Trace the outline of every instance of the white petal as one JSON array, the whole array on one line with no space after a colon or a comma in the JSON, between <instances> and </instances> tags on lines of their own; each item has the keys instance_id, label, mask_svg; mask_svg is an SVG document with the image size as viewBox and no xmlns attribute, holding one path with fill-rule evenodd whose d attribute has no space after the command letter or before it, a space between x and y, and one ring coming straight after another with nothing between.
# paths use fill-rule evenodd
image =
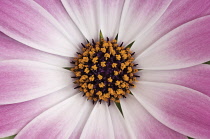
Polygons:
<instances>
[{"instance_id":1,"label":"white petal","mask_svg":"<svg viewBox=\"0 0 210 139\"><path fill-rule=\"evenodd\" d=\"M126 122L126 124L133 132L134 137L132 138L141 139L153 139L155 138L160 139L164 138L169 139L167 138L174 139L186 139L186 137L172 130L161 123L157 120L145 110L145 109L132 95L128 95L125 99L121 99L121 103L122 109Z\"/></svg>"},{"instance_id":2,"label":"white petal","mask_svg":"<svg viewBox=\"0 0 210 139\"><path fill-rule=\"evenodd\" d=\"M83 139L114 139L114 134L113 129L112 122L109 110L107 104L108 103L102 102L101 105L98 101L95 106L84 128L82 134L80 138Z\"/></svg>"},{"instance_id":3,"label":"white petal","mask_svg":"<svg viewBox=\"0 0 210 139\"><path fill-rule=\"evenodd\" d=\"M8 60L10 61L6 61L0 62L0 83L1 81L0 88L0 104L8 104L21 102L30 100L44 96L51 93L59 90L67 86L73 85L70 72L64 69L38 62L29 61L23 60Z\"/></svg>"},{"instance_id":4,"label":"white petal","mask_svg":"<svg viewBox=\"0 0 210 139\"><path fill-rule=\"evenodd\" d=\"M124 0L99 0L100 2L100 28L103 34L104 38L108 37L112 39L114 39L117 34L118 34L120 21L123 8L124 4Z\"/></svg>"},{"instance_id":5,"label":"white petal","mask_svg":"<svg viewBox=\"0 0 210 139\"><path fill-rule=\"evenodd\" d=\"M138 83L137 87L131 90L133 94L149 113L155 117L159 121L170 128L178 132L191 137L195 138L206 139L210 138L210 117L209 119L210 113L210 97L207 96L201 93L191 89L177 85L169 84L165 83L145 82L142 81Z\"/></svg>"},{"instance_id":6,"label":"white petal","mask_svg":"<svg viewBox=\"0 0 210 139\"><path fill-rule=\"evenodd\" d=\"M84 37L80 31L74 23L68 14L61 1L59 0L33 0L35 1L48 11L62 26L64 29L65 27L66 32L68 35L68 39L71 40L72 44L73 44L77 47L78 46L85 40Z\"/></svg>"},{"instance_id":7,"label":"white petal","mask_svg":"<svg viewBox=\"0 0 210 139\"><path fill-rule=\"evenodd\" d=\"M119 36L119 40L120 42L124 42L127 45L137 39L138 35L142 34L152 26L160 17L165 11L171 2L171 0L126 0L124 6L122 15L122 19L120 25Z\"/></svg>"},{"instance_id":8,"label":"white petal","mask_svg":"<svg viewBox=\"0 0 210 139\"><path fill-rule=\"evenodd\" d=\"M59 23L44 9L39 5L33 1L31 0L21 0L13 1L5 0L1 0L0 3L1 7L0 8L0 31L1 31L7 35L20 42L27 45L40 50L47 52L64 56L74 56L74 53L76 53L77 49L68 39L67 35L61 30L63 30Z\"/></svg>"},{"instance_id":9,"label":"white petal","mask_svg":"<svg viewBox=\"0 0 210 139\"><path fill-rule=\"evenodd\" d=\"M114 131L115 139L128 139L132 137L131 134L132 132L129 131L132 130L128 128L125 123L125 120L119 110L116 106L115 103L111 103L111 106L110 104L109 109L112 121Z\"/></svg>"},{"instance_id":10,"label":"white petal","mask_svg":"<svg viewBox=\"0 0 210 139\"><path fill-rule=\"evenodd\" d=\"M16 139L30 138L31 139L40 139L38 138L46 139L50 138L51 139L65 139L69 138L71 134L74 130L78 123L82 120L87 118L93 107L92 103L88 102L81 94L78 94L66 100L46 111L37 117L32 121L25 127L20 132L16 137Z\"/></svg>"},{"instance_id":11,"label":"white petal","mask_svg":"<svg viewBox=\"0 0 210 139\"><path fill-rule=\"evenodd\" d=\"M86 39L90 40L93 39L98 40L99 36L100 29L99 26L99 1L97 0L61 0L68 13L72 19L75 23L86 38Z\"/></svg>"}]
</instances>

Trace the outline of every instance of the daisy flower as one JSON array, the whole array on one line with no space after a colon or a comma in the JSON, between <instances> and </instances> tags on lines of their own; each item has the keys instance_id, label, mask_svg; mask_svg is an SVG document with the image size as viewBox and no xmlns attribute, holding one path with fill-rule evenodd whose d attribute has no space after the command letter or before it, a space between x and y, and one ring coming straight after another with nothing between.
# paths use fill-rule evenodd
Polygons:
<instances>
[{"instance_id":1,"label":"daisy flower","mask_svg":"<svg viewBox=\"0 0 210 139\"><path fill-rule=\"evenodd\" d=\"M210 60L210 0L81 0L0 0L0 105L0 137L15 135L15 139L134 139L180 139L190 137L204 139L210 139L210 66L204 63Z\"/></svg>"}]
</instances>

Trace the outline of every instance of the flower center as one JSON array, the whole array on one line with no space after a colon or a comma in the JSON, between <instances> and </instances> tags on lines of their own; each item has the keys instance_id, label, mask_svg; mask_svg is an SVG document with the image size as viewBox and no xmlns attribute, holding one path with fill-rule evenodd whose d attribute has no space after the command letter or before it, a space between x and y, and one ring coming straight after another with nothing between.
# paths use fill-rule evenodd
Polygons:
<instances>
[{"instance_id":1,"label":"flower center","mask_svg":"<svg viewBox=\"0 0 210 139\"><path fill-rule=\"evenodd\" d=\"M130 51L130 48L126 48L122 46L124 44L118 45L116 40L109 41L109 39L105 40L102 39L98 42L97 42L87 43L86 45L82 44L83 48L81 53L77 53L78 55L71 63L76 65L70 70L74 72L75 76L71 78L76 78L74 83L78 85L75 89L79 88L80 91L84 93L88 100L92 100L94 104L96 101L107 101L110 105L110 101L119 102L122 97L126 98L126 94L130 94L129 87L134 87L133 81L136 81L136 77L140 77L134 74L139 70L134 68L137 64L133 63L134 59L133 55L135 54Z\"/></svg>"}]
</instances>

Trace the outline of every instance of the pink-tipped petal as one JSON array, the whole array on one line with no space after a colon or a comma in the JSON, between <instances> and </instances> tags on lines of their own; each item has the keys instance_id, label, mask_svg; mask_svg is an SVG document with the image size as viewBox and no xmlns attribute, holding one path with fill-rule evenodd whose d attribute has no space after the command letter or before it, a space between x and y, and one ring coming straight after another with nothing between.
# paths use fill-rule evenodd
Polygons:
<instances>
[{"instance_id":1,"label":"pink-tipped petal","mask_svg":"<svg viewBox=\"0 0 210 139\"><path fill-rule=\"evenodd\" d=\"M151 139L155 138L159 139L163 138L178 139L186 139L188 138L172 130L161 123L157 120L145 110L143 106L131 95L127 95L125 99L121 99L121 103L122 109L126 122L127 125L126 126L132 130L134 137L132 138L141 139Z\"/></svg>"},{"instance_id":2,"label":"pink-tipped petal","mask_svg":"<svg viewBox=\"0 0 210 139\"><path fill-rule=\"evenodd\" d=\"M65 139L69 138L75 127L80 121L82 119L83 119L87 118L93 107L92 103L91 102L86 100L81 94L77 94L55 106L41 114L33 120L25 127L20 131L15 138L16 139L21 139L25 138L36 139L42 138L43 139Z\"/></svg>"},{"instance_id":3,"label":"pink-tipped petal","mask_svg":"<svg viewBox=\"0 0 210 139\"><path fill-rule=\"evenodd\" d=\"M121 19L119 31L119 40L120 42L124 42L127 45L137 39L138 35L142 34L152 26L160 17L165 11L171 2L171 0L126 0L124 6Z\"/></svg>"},{"instance_id":4,"label":"pink-tipped petal","mask_svg":"<svg viewBox=\"0 0 210 139\"><path fill-rule=\"evenodd\" d=\"M61 89L71 84L73 84L71 78L70 72L64 69L42 63L29 61L19 60L8 60L10 61L6 61L0 62L0 83L1 81L0 88L0 104L8 104L21 102L26 101L40 97L51 93Z\"/></svg>"},{"instance_id":5,"label":"pink-tipped petal","mask_svg":"<svg viewBox=\"0 0 210 139\"><path fill-rule=\"evenodd\" d=\"M115 103L111 103L110 107L109 105L110 116L111 114L112 123L114 131L114 135L115 139L128 139L132 138L132 137L131 133L133 132L129 131L133 129L130 129L126 126L125 121L125 120L117 107Z\"/></svg>"},{"instance_id":6,"label":"pink-tipped petal","mask_svg":"<svg viewBox=\"0 0 210 139\"><path fill-rule=\"evenodd\" d=\"M70 65L70 63L69 58L59 56L50 54L51 53L46 53L25 45L7 36L1 32L0 33L0 61L7 60L15 59L37 61L53 65L61 67L69 67Z\"/></svg>"},{"instance_id":7,"label":"pink-tipped petal","mask_svg":"<svg viewBox=\"0 0 210 139\"><path fill-rule=\"evenodd\" d=\"M86 124L84 128L80 137L82 139L114 139L114 133L111 118L107 103L103 102L101 104L98 102L97 102L93 110L90 115L89 119L88 119Z\"/></svg>"},{"instance_id":8,"label":"pink-tipped petal","mask_svg":"<svg viewBox=\"0 0 210 139\"><path fill-rule=\"evenodd\" d=\"M124 4L124 0L99 0L100 6L100 28L103 34L104 38L109 37L110 39L114 39L117 34L118 34L120 21L123 8Z\"/></svg>"},{"instance_id":9,"label":"pink-tipped petal","mask_svg":"<svg viewBox=\"0 0 210 139\"><path fill-rule=\"evenodd\" d=\"M37 49L47 52L64 56L73 56L77 49L68 39L68 38L64 32L62 31L63 29L60 25L48 12L35 2L31 0L19 0L13 1L5 0L1 0L0 3L0 31L1 31L7 35L22 43Z\"/></svg>"},{"instance_id":10,"label":"pink-tipped petal","mask_svg":"<svg viewBox=\"0 0 210 139\"><path fill-rule=\"evenodd\" d=\"M136 51L136 54L139 54L149 47L155 42L163 36L172 30L183 24L200 17L210 14L210 1L208 0L173 0L169 7L167 9L157 22L147 31L143 34L139 36L138 37L133 45L131 49Z\"/></svg>"},{"instance_id":11,"label":"pink-tipped petal","mask_svg":"<svg viewBox=\"0 0 210 139\"><path fill-rule=\"evenodd\" d=\"M63 4L71 18L80 30L87 40L95 39L96 41L99 37L99 33L100 31L99 24L99 0L61 0Z\"/></svg>"},{"instance_id":12,"label":"pink-tipped petal","mask_svg":"<svg viewBox=\"0 0 210 139\"><path fill-rule=\"evenodd\" d=\"M187 23L179 27L167 34L155 43L140 55L138 56L136 60L139 64L138 67L144 69L152 69L156 70L167 69L175 69L184 68L200 64L210 60L210 23L210 16L204 16L206 17L199 18L190 22Z\"/></svg>"},{"instance_id":13,"label":"pink-tipped petal","mask_svg":"<svg viewBox=\"0 0 210 139\"><path fill-rule=\"evenodd\" d=\"M72 90L72 86L68 87L67 87L56 92L40 98L33 100L25 102L13 104L5 105L0 105L0 138L5 137L6 137L17 134L20 130L24 127L33 119L44 111L62 101L70 97L75 94L76 94L77 91L76 90L70 91Z\"/></svg>"},{"instance_id":14,"label":"pink-tipped petal","mask_svg":"<svg viewBox=\"0 0 210 139\"><path fill-rule=\"evenodd\" d=\"M39 4L52 15L66 30L69 35L69 38L67 38L71 40L71 41L75 46L79 46L78 44L82 43L83 40L84 42L84 37L72 20L68 14L61 1L62 0L33 0L35 1Z\"/></svg>"},{"instance_id":15,"label":"pink-tipped petal","mask_svg":"<svg viewBox=\"0 0 210 139\"><path fill-rule=\"evenodd\" d=\"M136 85L137 87L131 90L134 95L149 113L162 123L172 129L182 134L195 138L199 138L206 139L210 138L210 97L207 96L201 93L191 89L177 85L163 83L145 82L141 81Z\"/></svg>"},{"instance_id":16,"label":"pink-tipped petal","mask_svg":"<svg viewBox=\"0 0 210 139\"><path fill-rule=\"evenodd\" d=\"M188 68L181 69L175 70L142 70L139 72L140 78L140 80L145 81L154 82L158 82L175 84L183 86L196 90L209 96L210 96L210 65L207 65L203 64L201 65L195 66Z\"/></svg>"}]
</instances>

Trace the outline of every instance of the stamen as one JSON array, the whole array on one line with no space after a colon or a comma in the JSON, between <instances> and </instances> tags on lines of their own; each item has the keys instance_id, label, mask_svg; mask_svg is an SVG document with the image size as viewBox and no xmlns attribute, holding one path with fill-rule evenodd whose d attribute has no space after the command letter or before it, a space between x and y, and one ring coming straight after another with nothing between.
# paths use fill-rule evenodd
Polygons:
<instances>
[{"instance_id":1,"label":"stamen","mask_svg":"<svg viewBox=\"0 0 210 139\"><path fill-rule=\"evenodd\" d=\"M87 39L87 44L81 43L82 47L82 52L77 52L78 56L70 63L76 65L71 69L74 73L76 75L70 78L75 78L74 83L79 85L73 89L79 89L87 98L87 100L91 100L94 105L98 100L99 102L106 101L110 105L112 101L116 102L120 102L120 98L126 98L126 95L131 93L129 89L131 87L135 87L134 82L136 81L136 77L141 77L133 74L139 71L137 69L133 68L139 64L133 64L134 58L132 57L135 53L130 52L130 49L123 46L123 42L119 45L117 44L117 40L111 40L111 42L107 36L106 40L101 39L98 43L92 40L92 45Z\"/></svg>"}]
</instances>

